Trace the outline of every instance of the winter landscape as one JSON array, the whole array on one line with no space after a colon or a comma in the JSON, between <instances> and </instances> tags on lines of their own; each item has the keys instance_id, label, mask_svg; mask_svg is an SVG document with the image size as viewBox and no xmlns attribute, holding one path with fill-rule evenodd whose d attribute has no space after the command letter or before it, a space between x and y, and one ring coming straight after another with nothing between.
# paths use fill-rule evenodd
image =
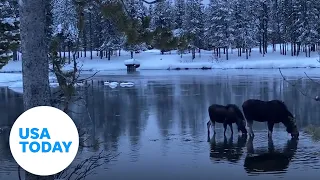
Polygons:
<instances>
[{"instance_id":1,"label":"winter landscape","mask_svg":"<svg viewBox=\"0 0 320 180\"><path fill-rule=\"evenodd\" d=\"M0 179L21 179L34 180L38 177L19 169L10 152L8 141L11 126L19 115L29 108L44 105L60 108L74 120L81 134L79 151L76 159L68 169L52 177L41 177L50 180L58 179L87 180L114 179L173 179L246 178L273 179L316 178L320 163L319 79L320 73L320 1L312 0L91 0L32 0L0 0L0 160ZM215 124L216 135L207 136L208 107L213 104L234 104L240 107L247 99L258 99L266 101L277 99L283 101L294 116L300 135L299 140L292 139L283 124L275 124L271 140L268 136L268 123L253 122L254 138L237 134L235 123L233 129L236 133L232 135L229 128L225 137L222 124ZM35 86L41 96L33 94ZM139 65L129 70L128 65ZM83 169L75 167L83 163Z\"/></svg>"}]
</instances>

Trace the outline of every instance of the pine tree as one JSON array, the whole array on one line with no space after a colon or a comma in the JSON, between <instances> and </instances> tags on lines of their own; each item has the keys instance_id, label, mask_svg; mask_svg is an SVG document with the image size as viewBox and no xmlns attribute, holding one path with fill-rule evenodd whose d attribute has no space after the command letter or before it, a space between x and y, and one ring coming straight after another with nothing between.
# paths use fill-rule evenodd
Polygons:
<instances>
[{"instance_id":1,"label":"pine tree","mask_svg":"<svg viewBox=\"0 0 320 180\"><path fill-rule=\"evenodd\" d=\"M319 43L319 35L317 29L319 25L318 24L320 23L319 20L320 9L317 9L316 2L312 0L298 0L298 4L299 10L297 24L299 28L299 33L298 42L300 42L305 48L305 52L307 57L310 57L311 48L316 44Z\"/></svg>"},{"instance_id":2,"label":"pine tree","mask_svg":"<svg viewBox=\"0 0 320 180\"><path fill-rule=\"evenodd\" d=\"M192 59L196 58L195 57L195 49L200 47L202 42L201 41L202 30L203 26L202 15L202 5L201 0L186 0L186 13L184 19L183 27L184 31L188 33L188 38L190 41L189 45L192 51Z\"/></svg>"},{"instance_id":3,"label":"pine tree","mask_svg":"<svg viewBox=\"0 0 320 180\"><path fill-rule=\"evenodd\" d=\"M7 64L10 59L12 58L13 52L17 49L20 42L19 33L19 19L16 14L16 12L14 8L10 2L6 0L0 0L0 69Z\"/></svg>"},{"instance_id":4,"label":"pine tree","mask_svg":"<svg viewBox=\"0 0 320 180\"><path fill-rule=\"evenodd\" d=\"M149 26L149 20L147 16L146 17L147 12L147 8L144 6L142 1L128 0L126 0L125 3L125 7L124 7L130 20L126 30L126 39L127 39L125 44L124 49L130 51L131 53L131 58L133 58L133 52L135 51L139 51L147 48L146 41L147 40L149 40L149 32L145 26Z\"/></svg>"},{"instance_id":5,"label":"pine tree","mask_svg":"<svg viewBox=\"0 0 320 180\"><path fill-rule=\"evenodd\" d=\"M280 25L281 26L280 12L281 14L278 2L278 0L272 0L270 3L269 23L269 36L273 46L273 51L276 51L276 44L281 43Z\"/></svg>"},{"instance_id":6,"label":"pine tree","mask_svg":"<svg viewBox=\"0 0 320 180\"><path fill-rule=\"evenodd\" d=\"M270 26L269 18L270 14L271 1L269 0L264 0L262 1L257 1L252 4L252 8L254 8L256 13L251 15L252 16L256 15L256 16L258 20L258 27L257 38L259 42L259 45L260 53L264 54L267 53L268 39L268 30Z\"/></svg>"},{"instance_id":7,"label":"pine tree","mask_svg":"<svg viewBox=\"0 0 320 180\"><path fill-rule=\"evenodd\" d=\"M165 52L169 51L176 47L176 40L173 36L173 31L172 33L173 25L173 20L172 15L173 13L171 3L170 1L164 1L156 4L155 6L153 19L152 20L155 27L154 34L153 46L161 51L162 55Z\"/></svg>"},{"instance_id":8,"label":"pine tree","mask_svg":"<svg viewBox=\"0 0 320 180\"><path fill-rule=\"evenodd\" d=\"M255 4L253 4L257 1L251 0L236 0L236 1L233 6L234 10L235 26L235 43L237 48L239 48L238 51L238 55L241 56L241 53L246 53L246 58L250 57L251 48L255 47L257 44L256 36L258 32L258 24L259 22L256 15Z\"/></svg>"},{"instance_id":9,"label":"pine tree","mask_svg":"<svg viewBox=\"0 0 320 180\"><path fill-rule=\"evenodd\" d=\"M174 6L175 4L174 11L174 28L177 29L181 29L183 26L183 21L185 14L185 0L175 0Z\"/></svg>"},{"instance_id":10,"label":"pine tree","mask_svg":"<svg viewBox=\"0 0 320 180\"><path fill-rule=\"evenodd\" d=\"M228 48L234 43L234 24L233 17L232 0L231 2L227 0L211 0L209 4L208 11L209 15L208 13L207 29L209 37L207 37L209 41L211 46L218 48L217 51L217 55L221 56L220 55L220 48L225 48L224 52L226 52L227 54L226 58L228 59Z\"/></svg>"},{"instance_id":11,"label":"pine tree","mask_svg":"<svg viewBox=\"0 0 320 180\"><path fill-rule=\"evenodd\" d=\"M75 5L73 1L74 0L52 0L52 6L53 26L53 35L61 34L61 35L67 39L67 41L73 42L78 38L79 32L77 25L78 19L78 18Z\"/></svg>"}]
</instances>

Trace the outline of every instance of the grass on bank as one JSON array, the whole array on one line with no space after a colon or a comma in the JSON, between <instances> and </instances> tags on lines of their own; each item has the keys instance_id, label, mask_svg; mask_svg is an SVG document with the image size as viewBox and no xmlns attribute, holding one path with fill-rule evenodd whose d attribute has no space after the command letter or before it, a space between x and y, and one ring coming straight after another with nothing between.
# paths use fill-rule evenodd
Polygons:
<instances>
[{"instance_id":1,"label":"grass on bank","mask_svg":"<svg viewBox=\"0 0 320 180\"><path fill-rule=\"evenodd\" d=\"M313 140L318 141L320 141L320 126L311 125L307 125L309 126L305 127L303 131L311 136Z\"/></svg>"}]
</instances>

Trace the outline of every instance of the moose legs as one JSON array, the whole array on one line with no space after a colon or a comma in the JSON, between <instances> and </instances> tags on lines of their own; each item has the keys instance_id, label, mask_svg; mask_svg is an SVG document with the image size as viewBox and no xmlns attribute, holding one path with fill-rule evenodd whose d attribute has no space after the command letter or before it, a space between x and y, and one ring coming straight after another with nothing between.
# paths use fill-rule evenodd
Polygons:
<instances>
[{"instance_id":1,"label":"moose legs","mask_svg":"<svg viewBox=\"0 0 320 180\"><path fill-rule=\"evenodd\" d=\"M267 126L268 124L268 137L272 137L272 135L274 124L273 122L268 121Z\"/></svg>"},{"instance_id":2,"label":"moose legs","mask_svg":"<svg viewBox=\"0 0 320 180\"><path fill-rule=\"evenodd\" d=\"M207 123L207 128L208 138L210 135L210 128L212 125L212 127L214 134L216 134L215 129L215 121L213 121L209 120ZM226 135L227 127L229 126L231 131L231 135L233 135L233 128L232 123L230 123L226 121L224 122L223 123L224 131L224 135Z\"/></svg>"},{"instance_id":3,"label":"moose legs","mask_svg":"<svg viewBox=\"0 0 320 180\"><path fill-rule=\"evenodd\" d=\"M232 123L223 122L225 123L223 123L224 131L224 137L226 134L227 126L229 126L231 131L231 136L233 136L233 128Z\"/></svg>"},{"instance_id":4,"label":"moose legs","mask_svg":"<svg viewBox=\"0 0 320 180\"><path fill-rule=\"evenodd\" d=\"M216 134L215 129L215 121L213 121L209 120L207 123L207 128L208 136L210 136L210 128L212 125L212 127L214 134Z\"/></svg>"},{"instance_id":5,"label":"moose legs","mask_svg":"<svg viewBox=\"0 0 320 180\"><path fill-rule=\"evenodd\" d=\"M252 120L248 120L247 118L247 123L249 134L250 137L254 137L253 128L252 129L253 123L253 121Z\"/></svg>"},{"instance_id":6,"label":"moose legs","mask_svg":"<svg viewBox=\"0 0 320 180\"><path fill-rule=\"evenodd\" d=\"M268 128L268 137L272 137L273 128L274 126L274 122L270 121L267 122ZM249 135L253 137L254 137L253 128L252 130L253 122L254 121L248 120L247 119L247 124L249 132Z\"/></svg>"}]
</instances>

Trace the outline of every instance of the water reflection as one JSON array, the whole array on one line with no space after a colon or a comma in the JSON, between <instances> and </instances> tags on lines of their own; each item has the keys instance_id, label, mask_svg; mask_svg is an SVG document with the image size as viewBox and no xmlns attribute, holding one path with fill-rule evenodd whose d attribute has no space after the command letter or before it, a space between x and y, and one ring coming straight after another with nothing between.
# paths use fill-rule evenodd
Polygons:
<instances>
[{"instance_id":1,"label":"water reflection","mask_svg":"<svg viewBox=\"0 0 320 180\"><path fill-rule=\"evenodd\" d=\"M23 111L22 95L11 90L7 88L0 88L0 128L6 128L12 126L12 125L15 120Z\"/></svg>"},{"instance_id":2,"label":"water reflection","mask_svg":"<svg viewBox=\"0 0 320 180\"><path fill-rule=\"evenodd\" d=\"M228 139L225 135L222 142L216 142L216 137L215 139L215 134L210 140L210 158L216 162L217 161L225 160L233 163L237 163L241 158L243 154L243 149L246 145L247 137L248 136L244 135L239 136L236 143L233 142L233 136L230 136Z\"/></svg>"},{"instance_id":3,"label":"water reflection","mask_svg":"<svg viewBox=\"0 0 320 180\"><path fill-rule=\"evenodd\" d=\"M256 98L264 100L275 99L282 99L297 118L297 124L300 129L309 124L320 124L320 106L312 100L300 94L282 81L281 77L242 76L222 74L213 76L192 75L159 77L155 76L142 76L138 75L129 80L127 76L111 76L104 79L111 81L132 81L136 85L132 87L118 87L114 89L102 85L90 87L86 89L82 88L79 92L87 102L87 106L76 104L72 105L70 115L76 124L88 132L89 136L88 144L93 144L97 141L104 142L99 146L81 151L74 163L102 150L115 154L122 153L118 157L92 175L87 179L137 179L154 178L156 173L157 179L175 179L179 177L186 179L212 178L213 168L215 177L245 178L257 168L250 166L250 151L246 159L245 146L246 138L234 135L233 139L226 138L219 139L211 138L211 143L207 143L206 123L209 119L207 109L210 104L225 104L232 103L240 106L246 100L250 98ZM319 155L313 152L319 152L319 147L310 141L308 136L301 135L298 149L291 166L286 168L286 175L294 174L296 176L307 167L310 176L315 175L319 166ZM5 88L0 90L0 122L2 126L11 126L14 120L22 111L22 100L20 95ZM9 173L15 171L16 165L12 159L6 141L7 137L0 135L0 158L1 162L0 167L0 180L10 177ZM285 129L280 123L274 126L274 136L273 140L277 147L282 147L287 141ZM254 123L255 137L265 136L267 127L265 123ZM297 83L298 87L310 87L312 82L302 80ZM223 134L222 124L217 124L216 128L217 134ZM254 145L263 149L268 144L256 143ZM256 147L253 154L258 155L269 152L260 152ZM317 94L317 88L310 88L310 94ZM244 160L248 169L248 174L244 171ZM261 142L265 141L267 137L262 137ZM236 175L227 173L232 170ZM282 157L275 157L276 161ZM284 155L284 151L278 151ZM123 173L124 168L127 173Z\"/></svg>"},{"instance_id":4,"label":"water reflection","mask_svg":"<svg viewBox=\"0 0 320 180\"><path fill-rule=\"evenodd\" d=\"M297 150L298 142L298 140L294 139L288 140L283 149L281 150L276 149L273 142L272 138L268 138L268 148L266 149L260 149L257 151L254 150L253 142L253 138L251 137L250 137L247 143L247 149L248 153L245 159L244 166L245 170L249 173L262 172L285 173L291 161Z\"/></svg>"}]
</instances>

